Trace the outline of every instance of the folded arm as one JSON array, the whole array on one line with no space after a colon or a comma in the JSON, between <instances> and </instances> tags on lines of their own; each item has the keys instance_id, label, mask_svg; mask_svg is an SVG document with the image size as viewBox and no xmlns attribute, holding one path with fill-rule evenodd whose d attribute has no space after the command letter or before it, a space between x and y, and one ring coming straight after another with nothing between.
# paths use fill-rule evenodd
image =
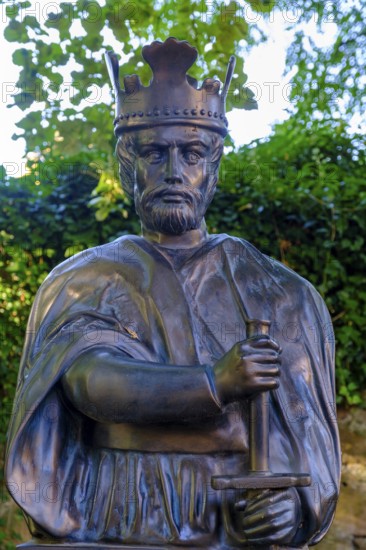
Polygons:
<instances>
[{"instance_id":1,"label":"folded arm","mask_svg":"<svg viewBox=\"0 0 366 550\"><path fill-rule=\"evenodd\" d=\"M214 415L221 411L220 405L215 392L212 368L208 366L186 366L168 365L131 359L120 351L101 347L88 350L82 354L62 378L62 386L68 398L77 409L95 420L102 422L175 422Z\"/></svg>"},{"instance_id":2,"label":"folded arm","mask_svg":"<svg viewBox=\"0 0 366 550\"><path fill-rule=\"evenodd\" d=\"M169 365L131 358L119 349L102 345L91 349L81 354L62 378L62 384L66 394L76 408L92 418L101 422L176 422L211 416L221 411L221 405L247 398L260 391L267 391L278 386L280 347L268 337L260 336L236 344L212 366L204 365L185 366L181 365Z\"/></svg>"}]
</instances>

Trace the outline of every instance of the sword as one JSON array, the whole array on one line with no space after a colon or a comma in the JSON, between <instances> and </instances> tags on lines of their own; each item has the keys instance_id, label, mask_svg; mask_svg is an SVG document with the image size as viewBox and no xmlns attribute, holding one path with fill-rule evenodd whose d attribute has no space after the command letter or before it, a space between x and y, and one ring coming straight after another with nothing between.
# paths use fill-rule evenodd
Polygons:
<instances>
[{"instance_id":1,"label":"sword","mask_svg":"<svg viewBox=\"0 0 366 550\"><path fill-rule=\"evenodd\" d=\"M265 391L253 397L250 401L249 418L249 472L244 475L228 475L212 476L211 481L212 487L217 490L228 489L282 489L292 487L303 487L310 486L311 482L311 478L309 474L303 473L275 473L271 471L269 464L269 411L268 402ZM271 322L257 319L246 319L247 336L250 337L261 335L269 335Z\"/></svg>"}]
</instances>

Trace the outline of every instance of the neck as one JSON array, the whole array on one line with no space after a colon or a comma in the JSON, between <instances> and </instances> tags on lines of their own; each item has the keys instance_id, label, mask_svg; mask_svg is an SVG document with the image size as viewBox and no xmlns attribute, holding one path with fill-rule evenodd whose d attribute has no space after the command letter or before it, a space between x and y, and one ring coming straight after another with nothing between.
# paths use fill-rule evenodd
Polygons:
<instances>
[{"instance_id":1,"label":"neck","mask_svg":"<svg viewBox=\"0 0 366 550\"><path fill-rule=\"evenodd\" d=\"M165 234L157 232L151 231L142 226L142 235L149 241L167 248L186 249L196 247L204 243L208 237L205 221L203 220L200 227L197 229L188 231L182 234L178 235Z\"/></svg>"}]
</instances>

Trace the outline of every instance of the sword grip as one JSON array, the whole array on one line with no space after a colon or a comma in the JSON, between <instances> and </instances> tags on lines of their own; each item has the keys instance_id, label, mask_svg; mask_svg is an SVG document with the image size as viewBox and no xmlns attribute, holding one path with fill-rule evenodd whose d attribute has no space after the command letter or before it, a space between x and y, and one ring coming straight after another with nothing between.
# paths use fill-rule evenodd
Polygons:
<instances>
[{"instance_id":1,"label":"sword grip","mask_svg":"<svg viewBox=\"0 0 366 550\"><path fill-rule=\"evenodd\" d=\"M267 392L263 392L252 398L250 404L249 429L249 446L250 468L250 472L269 472L269 414ZM259 335L269 335L270 321L254 319L248 319L246 322L247 336L251 337Z\"/></svg>"}]
</instances>

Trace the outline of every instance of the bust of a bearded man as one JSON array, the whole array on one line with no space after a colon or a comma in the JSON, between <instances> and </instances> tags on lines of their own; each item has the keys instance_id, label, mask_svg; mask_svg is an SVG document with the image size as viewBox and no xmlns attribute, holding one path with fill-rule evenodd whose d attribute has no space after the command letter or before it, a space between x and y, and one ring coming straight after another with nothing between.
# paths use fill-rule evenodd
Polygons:
<instances>
[{"instance_id":1,"label":"bust of a bearded man","mask_svg":"<svg viewBox=\"0 0 366 550\"><path fill-rule=\"evenodd\" d=\"M333 516L339 481L339 452L337 430L332 408L334 401L333 344L313 332L329 325L329 316L321 298L308 282L276 261L268 258L243 239L207 233L204 216L214 194L227 126L225 100L233 68L232 60L222 92L218 81L206 78L201 87L186 73L198 54L188 43L169 38L165 43L155 42L142 51L154 74L151 84L144 88L136 75L125 78L125 90L120 88L117 56L109 52L107 60L116 95L115 129L122 186L133 199L143 228L141 236L124 236L109 244L79 254L54 269L40 288L30 317L8 445L6 473L10 493L24 511L37 548L48 542L86 547L197 548L225 549L261 547L304 548L319 541L327 530ZM256 491L251 500L237 490L217 491L210 486L213 477L228 474L245 475L249 470L248 402L263 391L268 396L270 465L274 471L310 473L311 486ZM271 333L252 336L247 333L247 319L271 319ZM296 324L300 338L288 341L284 328Z\"/></svg>"}]
</instances>

